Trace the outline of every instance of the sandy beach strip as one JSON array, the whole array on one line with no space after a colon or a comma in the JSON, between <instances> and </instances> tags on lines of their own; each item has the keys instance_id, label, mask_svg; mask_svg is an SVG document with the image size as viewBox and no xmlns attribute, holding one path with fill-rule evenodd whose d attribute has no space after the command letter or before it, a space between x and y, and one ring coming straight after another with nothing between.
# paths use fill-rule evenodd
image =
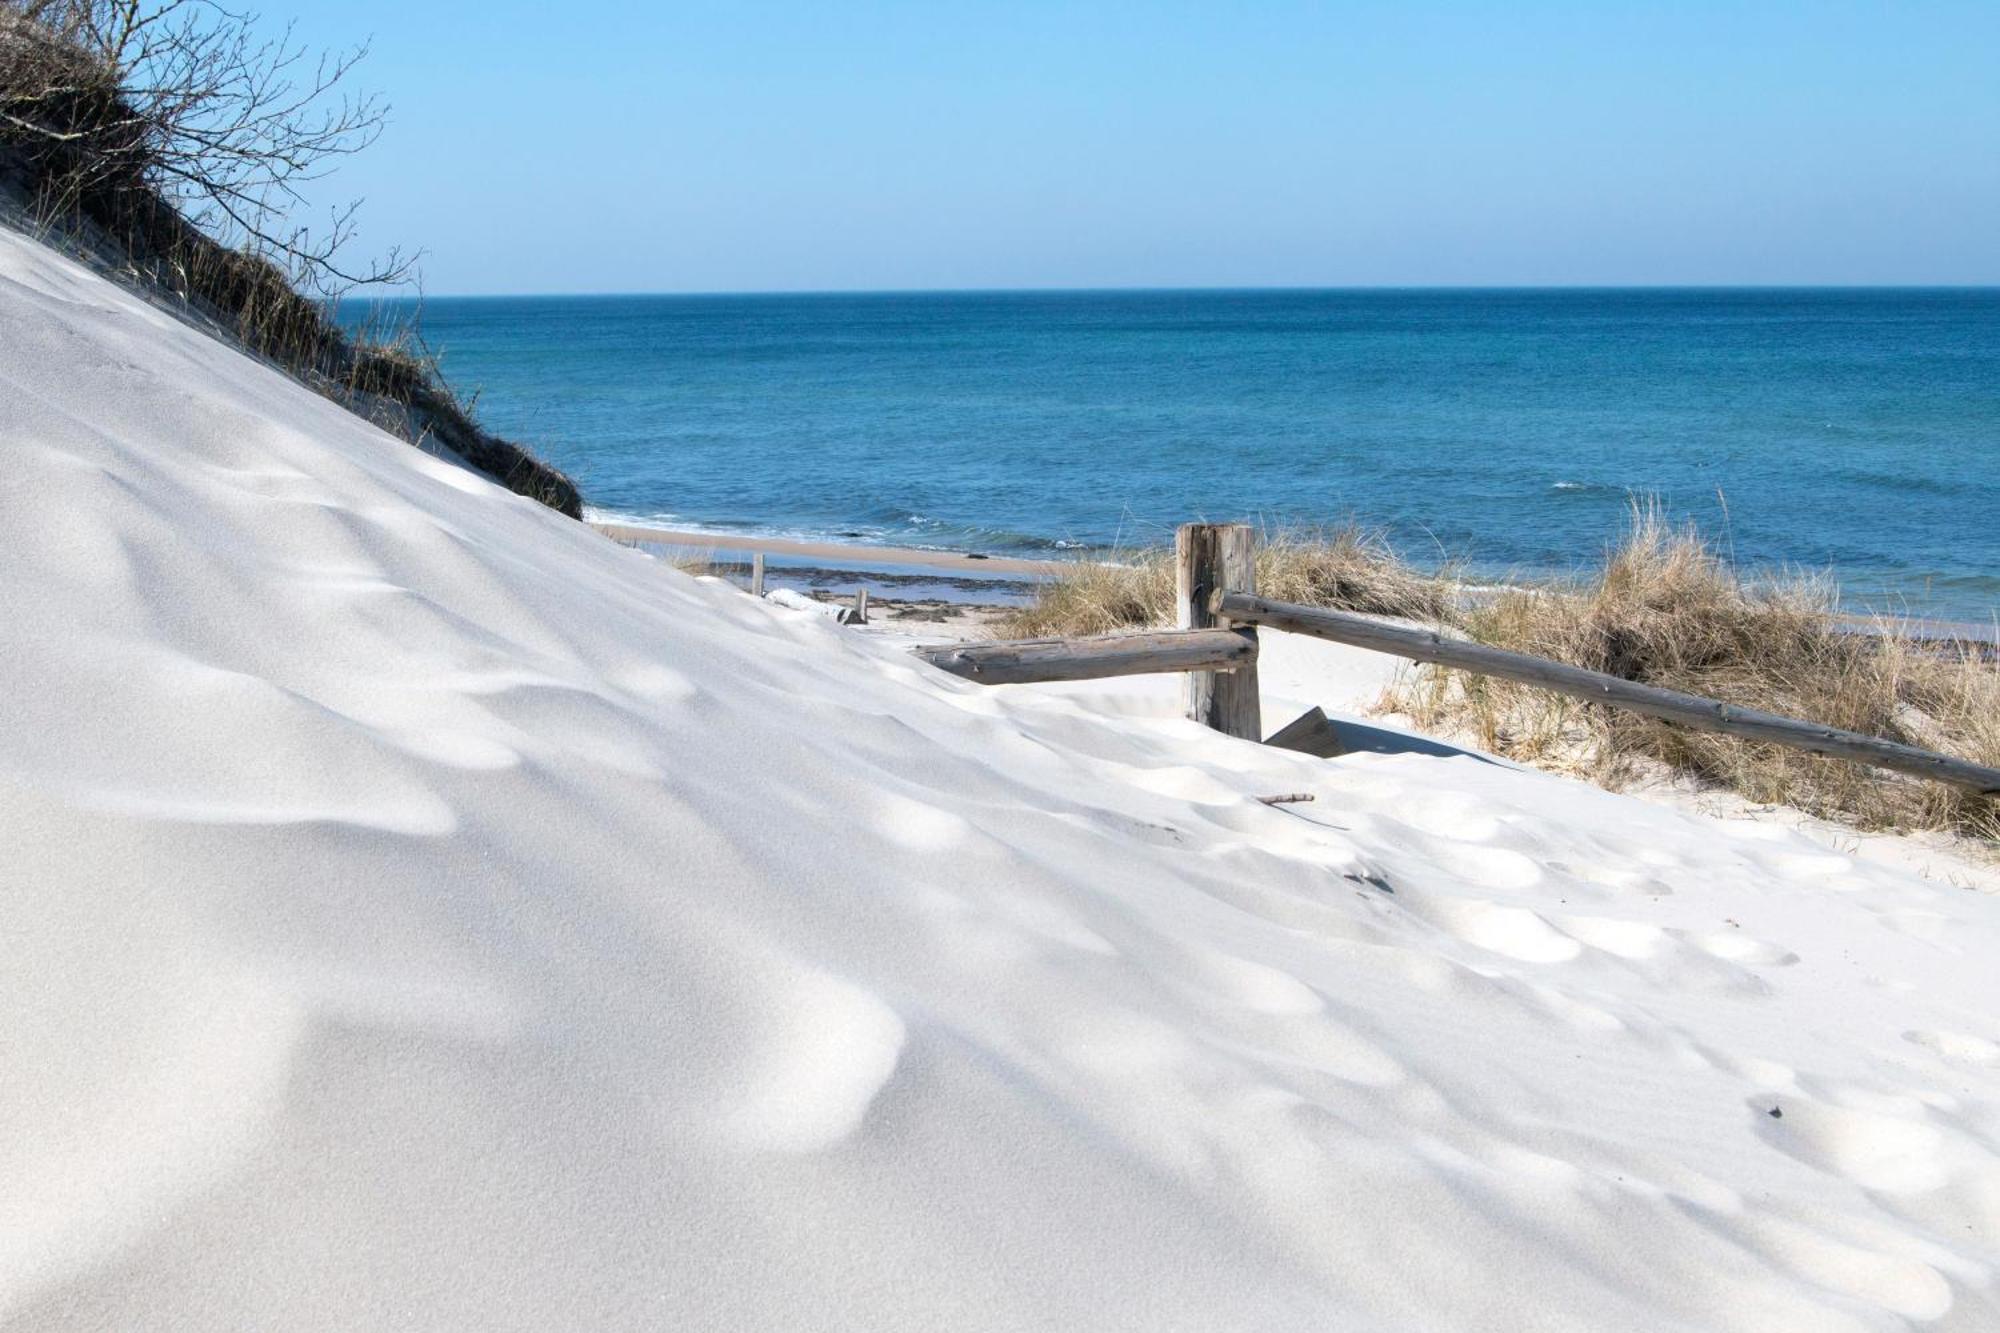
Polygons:
<instances>
[{"instance_id":1,"label":"sandy beach strip","mask_svg":"<svg viewBox=\"0 0 2000 1333\"><path fill-rule=\"evenodd\" d=\"M804 540L752 534L728 534L657 528L625 523L593 521L589 525L609 537L692 551L733 550L821 561L815 572L836 573L868 566L903 566L946 571L957 577L981 578L1010 575L1055 576L1086 561L1038 560L953 551ZM1901 634L1939 646L1991 654L2000 648L2000 626L1937 620L1916 616L1886 617ZM1842 612L1837 618L1855 633L1882 633L1886 618L1859 612ZM1504 583L1482 582L1460 585L1460 593L1476 604L1496 597L1510 586Z\"/></svg>"},{"instance_id":2,"label":"sandy beach strip","mask_svg":"<svg viewBox=\"0 0 2000 1333\"><path fill-rule=\"evenodd\" d=\"M738 550L812 559L826 562L829 568L846 568L843 561L874 565L898 565L942 569L970 575L1017 574L1050 575L1059 573L1073 561L1039 560L961 552L885 546L867 546L763 536L684 531L610 522L593 522L590 526L615 539L697 550Z\"/></svg>"}]
</instances>

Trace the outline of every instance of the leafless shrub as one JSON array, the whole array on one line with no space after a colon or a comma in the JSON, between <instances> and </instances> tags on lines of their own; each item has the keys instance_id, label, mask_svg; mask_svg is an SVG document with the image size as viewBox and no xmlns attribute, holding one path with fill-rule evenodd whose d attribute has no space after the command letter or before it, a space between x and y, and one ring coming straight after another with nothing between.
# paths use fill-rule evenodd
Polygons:
<instances>
[{"instance_id":1,"label":"leafless shrub","mask_svg":"<svg viewBox=\"0 0 2000 1333\"><path fill-rule=\"evenodd\" d=\"M396 251L373 263L349 266L339 257L354 235L355 203L334 208L319 226L298 222L308 183L321 179L338 160L366 148L381 133L387 109L379 98L343 87L367 47L317 58L293 41L289 27L275 38L260 36L255 16L226 9L213 0L0 0L0 13L13 12L0 37L6 47L4 84L0 84L0 125L15 151L29 159L47 207L73 207L112 227L144 226L160 202L229 249L249 249L285 267L294 282L319 293L403 278L411 261Z\"/></svg>"},{"instance_id":2,"label":"leafless shrub","mask_svg":"<svg viewBox=\"0 0 2000 1333\"><path fill-rule=\"evenodd\" d=\"M0 175L25 187L43 224L89 247L101 239L140 285L180 297L239 341L370 419L419 442L435 441L516 491L579 518L582 500L572 481L525 450L480 429L440 375L434 358L407 327L382 338L350 338L333 316L332 300L357 286L404 281L413 261L396 250L374 262L350 265L340 257L354 233L354 205L334 209L320 227L297 223L308 184L375 140L385 120L382 102L343 87L366 47L330 57L310 57L287 30L274 39L259 36L256 18L208 0L0 0Z\"/></svg>"}]
</instances>

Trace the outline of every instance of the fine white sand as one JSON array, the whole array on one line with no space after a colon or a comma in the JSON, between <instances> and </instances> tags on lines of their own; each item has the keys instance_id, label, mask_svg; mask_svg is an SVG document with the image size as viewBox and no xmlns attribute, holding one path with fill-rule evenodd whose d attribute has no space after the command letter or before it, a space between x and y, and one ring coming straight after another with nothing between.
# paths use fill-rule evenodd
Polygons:
<instances>
[{"instance_id":1,"label":"fine white sand","mask_svg":"<svg viewBox=\"0 0 2000 1333\"><path fill-rule=\"evenodd\" d=\"M1339 644L1267 630L1263 632L1259 668L1264 730L1271 734L1309 708L1317 707L1330 716L1351 750L1383 753L1472 754L1470 739L1435 738L1414 730L1408 717L1380 712L1383 696L1412 665L1396 658ZM1951 886L2000 895L2000 865L1973 840L1928 832L1869 832L1815 818L1793 807L1755 804L1726 791L1662 773L1624 788L1636 798L1681 810L1784 825L1820 847L1863 860L1884 863ZM1001 688L1001 692L1061 693L1084 703L1094 712L1163 719L1178 716L1182 705L1179 677L1153 675ZM870 630L915 646L990 638L990 625L961 614L943 622L885 620L871 623ZM840 605L799 598L799 604L833 614ZM1478 757L1501 765L1511 762L1482 754Z\"/></svg>"},{"instance_id":2,"label":"fine white sand","mask_svg":"<svg viewBox=\"0 0 2000 1333\"><path fill-rule=\"evenodd\" d=\"M28 1329L813 1329L1990 1330L2000 1326L2000 900L1838 854L1771 823L1709 820L1465 757L1359 754L1330 764L1217 737L1176 719L1118 715L1060 690L986 690L922 668L894 644L690 578L400 443L22 238L2 234L0 264L0 1323ZM1297 790L1316 803L1271 809L1256 796Z\"/></svg>"}]
</instances>

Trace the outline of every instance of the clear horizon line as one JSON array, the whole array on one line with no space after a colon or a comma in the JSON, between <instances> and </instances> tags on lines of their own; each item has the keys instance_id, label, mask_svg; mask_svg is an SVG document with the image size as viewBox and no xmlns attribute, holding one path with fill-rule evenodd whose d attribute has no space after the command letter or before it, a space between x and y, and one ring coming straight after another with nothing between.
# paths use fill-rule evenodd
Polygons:
<instances>
[{"instance_id":1,"label":"clear horizon line","mask_svg":"<svg viewBox=\"0 0 2000 1333\"><path fill-rule=\"evenodd\" d=\"M970 287L861 287L713 289L614 289L392 293L373 295L353 293L341 299L443 299L447 300L693 298L916 296L1221 294L1234 293L1370 293L1739 292L2000 292L2000 282L1851 282L1843 283L1622 283L1288 284L1107 285Z\"/></svg>"}]
</instances>

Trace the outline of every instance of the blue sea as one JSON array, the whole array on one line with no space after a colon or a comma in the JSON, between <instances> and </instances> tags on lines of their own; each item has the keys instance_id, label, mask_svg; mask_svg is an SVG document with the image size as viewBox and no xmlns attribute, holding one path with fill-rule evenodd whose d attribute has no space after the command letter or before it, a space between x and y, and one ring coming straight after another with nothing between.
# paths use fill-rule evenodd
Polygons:
<instances>
[{"instance_id":1,"label":"blue sea","mask_svg":"<svg viewBox=\"0 0 2000 1333\"><path fill-rule=\"evenodd\" d=\"M1250 518L1272 526L1356 520L1382 528L1411 560L1456 559L1489 576L1533 576L1588 567L1623 527L1635 496L1692 520L1744 568L1833 571L1849 606L1989 622L2000 605L2000 290L1202 291L428 299L421 328L485 423L570 471L597 512L667 525L1014 553L1097 551L1163 542L1181 520Z\"/></svg>"}]
</instances>

